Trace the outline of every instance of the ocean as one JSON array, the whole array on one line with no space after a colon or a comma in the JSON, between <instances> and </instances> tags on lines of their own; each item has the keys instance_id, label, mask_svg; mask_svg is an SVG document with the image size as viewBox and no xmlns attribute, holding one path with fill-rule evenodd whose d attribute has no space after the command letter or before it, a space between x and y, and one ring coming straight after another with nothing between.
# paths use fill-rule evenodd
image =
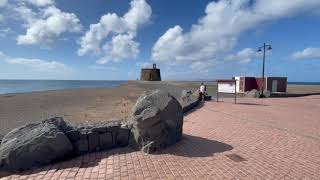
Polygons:
<instances>
[{"instance_id":1,"label":"ocean","mask_svg":"<svg viewBox=\"0 0 320 180\"><path fill-rule=\"evenodd\" d=\"M320 85L320 82L288 82L288 84L297 85Z\"/></svg>"},{"instance_id":2,"label":"ocean","mask_svg":"<svg viewBox=\"0 0 320 180\"><path fill-rule=\"evenodd\" d=\"M58 90L66 89L85 88L114 87L116 87L122 84L128 82L126 81L117 81L109 80L111 81L101 80L0 80L0 94L15 93L35 92L37 91Z\"/></svg>"}]
</instances>

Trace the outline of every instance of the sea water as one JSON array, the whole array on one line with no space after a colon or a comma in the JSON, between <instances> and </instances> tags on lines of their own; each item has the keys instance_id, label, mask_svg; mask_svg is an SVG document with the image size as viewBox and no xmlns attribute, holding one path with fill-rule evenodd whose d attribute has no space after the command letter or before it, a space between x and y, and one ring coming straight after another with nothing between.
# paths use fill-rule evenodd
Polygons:
<instances>
[{"instance_id":1,"label":"sea water","mask_svg":"<svg viewBox=\"0 0 320 180\"><path fill-rule=\"evenodd\" d=\"M17 93L34 92L38 91L57 90L67 89L84 88L89 88L110 87L116 87L122 84L127 82L128 81L98 80L0 80L0 94L13 93Z\"/></svg>"}]
</instances>

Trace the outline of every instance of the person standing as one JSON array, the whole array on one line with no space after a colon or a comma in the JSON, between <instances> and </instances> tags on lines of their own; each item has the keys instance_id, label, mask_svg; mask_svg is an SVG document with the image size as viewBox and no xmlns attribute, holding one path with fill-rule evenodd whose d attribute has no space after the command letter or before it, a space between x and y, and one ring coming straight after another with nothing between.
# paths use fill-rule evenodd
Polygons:
<instances>
[{"instance_id":1,"label":"person standing","mask_svg":"<svg viewBox=\"0 0 320 180\"><path fill-rule=\"evenodd\" d=\"M201 85L199 89L199 99L200 101L204 100L204 96L206 88L204 84L202 82Z\"/></svg>"}]
</instances>

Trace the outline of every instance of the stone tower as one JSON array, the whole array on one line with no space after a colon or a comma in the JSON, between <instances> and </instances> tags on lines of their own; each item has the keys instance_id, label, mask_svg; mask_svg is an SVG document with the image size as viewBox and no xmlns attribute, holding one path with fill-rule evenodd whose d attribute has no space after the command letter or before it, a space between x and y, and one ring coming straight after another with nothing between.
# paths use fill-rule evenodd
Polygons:
<instances>
[{"instance_id":1,"label":"stone tower","mask_svg":"<svg viewBox=\"0 0 320 180\"><path fill-rule=\"evenodd\" d=\"M145 68L141 69L141 73L140 78L141 81L161 81L160 69L156 68L156 64L153 64L153 68Z\"/></svg>"}]
</instances>

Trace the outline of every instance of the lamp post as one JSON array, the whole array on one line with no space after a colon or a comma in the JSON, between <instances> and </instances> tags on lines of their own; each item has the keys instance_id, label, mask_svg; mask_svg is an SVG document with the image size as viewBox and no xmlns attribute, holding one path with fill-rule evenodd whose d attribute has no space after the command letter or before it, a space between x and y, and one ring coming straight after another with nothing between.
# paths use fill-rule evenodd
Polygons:
<instances>
[{"instance_id":1,"label":"lamp post","mask_svg":"<svg viewBox=\"0 0 320 180\"><path fill-rule=\"evenodd\" d=\"M259 48L257 52L261 52L262 51L261 48L263 48L263 62L262 77L262 87L261 85L262 89L261 94L260 93L260 98L263 98L264 96L263 92L264 90L265 79L264 75L265 71L265 54L266 50L272 50L272 49L271 45L266 45L266 43L264 43L264 45L260 47Z\"/></svg>"}]
</instances>

